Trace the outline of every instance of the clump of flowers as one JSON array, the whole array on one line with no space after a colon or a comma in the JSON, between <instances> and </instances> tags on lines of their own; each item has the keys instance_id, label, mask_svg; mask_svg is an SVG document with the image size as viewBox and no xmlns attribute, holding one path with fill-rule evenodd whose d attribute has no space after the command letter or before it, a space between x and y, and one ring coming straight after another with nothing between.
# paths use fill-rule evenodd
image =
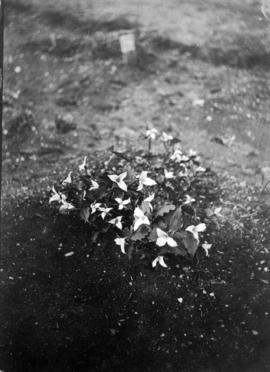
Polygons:
<instances>
[{"instance_id":1,"label":"clump of flowers","mask_svg":"<svg viewBox=\"0 0 270 372\"><path fill-rule=\"evenodd\" d=\"M204 180L213 177L211 171L201 167L198 156L193 152L185 153L173 136L163 132L159 139L166 145L164 154L153 155L149 152L133 149L128 149L122 153L114 152L105 163L89 167L86 156L78 166L77 170L69 173L62 183L52 188L52 192L49 202L59 206L59 213L75 213L88 225L93 241L106 237L124 254L130 256L132 252L143 253L147 251L152 261L152 266L156 267L157 263L163 267L167 267L164 257L169 253L177 256L194 257L199 247L207 258L212 245L205 240L202 246L201 240L207 230L207 224L210 216L198 212L207 208L204 191L200 192L205 185ZM152 129L146 131L146 136L150 141L157 139L158 130Z\"/></svg>"}]
</instances>

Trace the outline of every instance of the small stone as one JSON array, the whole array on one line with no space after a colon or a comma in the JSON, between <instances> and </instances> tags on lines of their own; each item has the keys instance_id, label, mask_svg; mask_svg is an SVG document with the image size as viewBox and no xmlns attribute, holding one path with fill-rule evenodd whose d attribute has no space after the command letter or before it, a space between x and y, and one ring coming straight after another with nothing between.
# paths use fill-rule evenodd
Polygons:
<instances>
[{"instance_id":1,"label":"small stone","mask_svg":"<svg viewBox=\"0 0 270 372\"><path fill-rule=\"evenodd\" d=\"M66 113L68 114L61 115L57 115L55 119L55 123L57 131L62 134L65 134L77 128L77 124L75 123L74 118L70 113Z\"/></svg>"}]
</instances>

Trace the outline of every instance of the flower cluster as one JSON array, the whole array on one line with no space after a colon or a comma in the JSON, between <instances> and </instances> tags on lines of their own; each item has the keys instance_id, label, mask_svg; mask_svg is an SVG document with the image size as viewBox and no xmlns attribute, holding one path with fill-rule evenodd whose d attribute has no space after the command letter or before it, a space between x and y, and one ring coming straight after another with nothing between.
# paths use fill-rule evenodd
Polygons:
<instances>
[{"instance_id":1,"label":"flower cluster","mask_svg":"<svg viewBox=\"0 0 270 372\"><path fill-rule=\"evenodd\" d=\"M53 187L49 203L59 203L59 213L68 213L72 211L78 214L83 221L91 226L91 231L95 231L98 235L105 234L113 240L123 254L127 254L127 247L135 244L138 249L145 247L151 247L153 252L153 268L158 264L167 268L164 258L167 253L193 257L196 253L199 246L208 257L211 244L205 241L201 246L200 238L207 228L206 224L196 215L196 208L199 200L190 187L192 177L196 174L207 172L204 168L200 167L197 155L193 152L186 154L179 147L172 149L171 154L161 155L149 159L146 154L137 152L133 159L114 163L95 174L88 165L87 157L84 157L83 162L78 167L78 172L70 172L57 189ZM154 140L158 134L157 130L151 129L146 132L147 137ZM173 141L173 137L163 132L161 138L165 142ZM142 164L146 164L147 169L142 169Z\"/></svg>"}]
</instances>

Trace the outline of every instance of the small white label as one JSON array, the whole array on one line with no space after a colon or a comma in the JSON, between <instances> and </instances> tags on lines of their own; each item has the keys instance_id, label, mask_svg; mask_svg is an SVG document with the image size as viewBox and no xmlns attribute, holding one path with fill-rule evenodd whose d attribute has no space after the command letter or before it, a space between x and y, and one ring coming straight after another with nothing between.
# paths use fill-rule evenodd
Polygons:
<instances>
[{"instance_id":1,"label":"small white label","mask_svg":"<svg viewBox=\"0 0 270 372\"><path fill-rule=\"evenodd\" d=\"M121 50L122 54L126 54L130 52L132 52L136 50L135 41L135 37L133 33L129 33L131 34L126 34L122 35L119 37L120 45Z\"/></svg>"}]
</instances>

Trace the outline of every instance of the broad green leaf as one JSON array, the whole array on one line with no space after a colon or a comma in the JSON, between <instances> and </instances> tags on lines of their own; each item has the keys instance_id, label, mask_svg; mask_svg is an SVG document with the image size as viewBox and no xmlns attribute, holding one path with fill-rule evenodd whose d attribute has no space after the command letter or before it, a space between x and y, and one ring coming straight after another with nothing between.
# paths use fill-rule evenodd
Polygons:
<instances>
[{"instance_id":1,"label":"broad green leaf","mask_svg":"<svg viewBox=\"0 0 270 372\"><path fill-rule=\"evenodd\" d=\"M183 242L189 254L193 257L194 257L197 251L199 243L194 237L192 233L188 232L186 232L184 239L183 237Z\"/></svg>"},{"instance_id":2,"label":"broad green leaf","mask_svg":"<svg viewBox=\"0 0 270 372\"><path fill-rule=\"evenodd\" d=\"M168 225L169 231L176 232L181 229L181 228L183 224L182 213L182 209L180 205L174 212L170 218L169 221Z\"/></svg>"},{"instance_id":3,"label":"broad green leaf","mask_svg":"<svg viewBox=\"0 0 270 372\"><path fill-rule=\"evenodd\" d=\"M151 214L151 206L150 208L151 204L149 202L143 201L141 204L140 208L141 208L145 215L146 214L148 216L152 215Z\"/></svg>"},{"instance_id":4,"label":"broad green leaf","mask_svg":"<svg viewBox=\"0 0 270 372\"><path fill-rule=\"evenodd\" d=\"M149 233L149 227L145 225L141 225L139 229L131 235L131 240L136 241L140 241L144 239Z\"/></svg>"},{"instance_id":5,"label":"broad green leaf","mask_svg":"<svg viewBox=\"0 0 270 372\"><path fill-rule=\"evenodd\" d=\"M80 214L81 219L86 223L86 221L87 223L90 215L90 212L89 207L85 207L81 209Z\"/></svg>"},{"instance_id":6,"label":"broad green leaf","mask_svg":"<svg viewBox=\"0 0 270 372\"><path fill-rule=\"evenodd\" d=\"M162 249L159 254L162 255L168 253L174 254L176 256L180 255L181 256L186 256L187 254L186 250L182 247L171 247L167 246L163 248Z\"/></svg>"},{"instance_id":7,"label":"broad green leaf","mask_svg":"<svg viewBox=\"0 0 270 372\"><path fill-rule=\"evenodd\" d=\"M164 205L156 211L155 216L158 217L160 216L161 217L176 209L175 205L171 204L166 204Z\"/></svg>"}]
</instances>

